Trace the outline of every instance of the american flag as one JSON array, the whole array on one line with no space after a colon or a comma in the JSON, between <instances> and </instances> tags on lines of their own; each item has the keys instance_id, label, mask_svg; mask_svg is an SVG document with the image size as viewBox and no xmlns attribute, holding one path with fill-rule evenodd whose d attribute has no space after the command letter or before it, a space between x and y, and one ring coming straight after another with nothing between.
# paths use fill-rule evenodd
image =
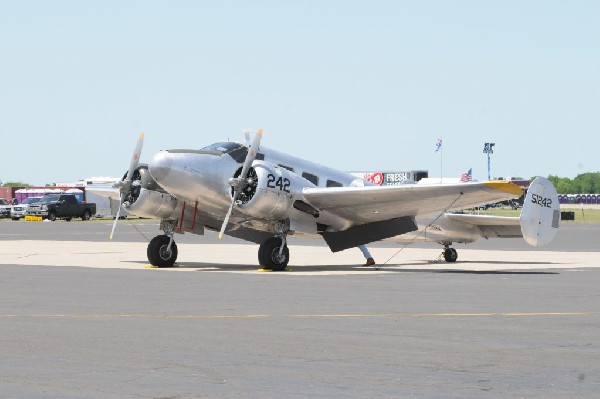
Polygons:
<instances>
[{"instance_id":1,"label":"american flag","mask_svg":"<svg viewBox=\"0 0 600 399\"><path fill-rule=\"evenodd\" d=\"M442 145L442 139L440 138L438 139L437 140L435 144L436 147L434 152L438 152L441 149Z\"/></svg>"},{"instance_id":2,"label":"american flag","mask_svg":"<svg viewBox=\"0 0 600 399\"><path fill-rule=\"evenodd\" d=\"M471 182L472 180L472 168L470 168L467 172L463 172L460 177L460 182Z\"/></svg>"}]
</instances>

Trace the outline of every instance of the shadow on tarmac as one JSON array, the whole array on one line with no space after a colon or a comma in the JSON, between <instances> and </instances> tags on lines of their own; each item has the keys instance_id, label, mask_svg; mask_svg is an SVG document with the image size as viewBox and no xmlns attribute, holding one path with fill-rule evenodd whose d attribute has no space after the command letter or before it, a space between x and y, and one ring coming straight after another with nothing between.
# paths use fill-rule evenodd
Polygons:
<instances>
[{"instance_id":1,"label":"shadow on tarmac","mask_svg":"<svg viewBox=\"0 0 600 399\"><path fill-rule=\"evenodd\" d=\"M285 272L273 272L276 273L311 272L358 272L381 271L388 273L423 273L456 274L491 275L559 275L559 272L543 271L534 271L528 270L524 271L504 270L478 270L435 268L428 269L426 268L403 268L406 266L421 266L423 263L411 263L413 264L393 265L381 265L376 269L359 265L318 265L288 266ZM193 269L200 272L246 272L261 271L258 265L238 264L226 264L202 262L187 262L182 264L178 264L172 269ZM506 264L548 264L543 262L499 262L487 262L485 263ZM147 262L133 262L140 264L147 265Z\"/></svg>"}]
</instances>

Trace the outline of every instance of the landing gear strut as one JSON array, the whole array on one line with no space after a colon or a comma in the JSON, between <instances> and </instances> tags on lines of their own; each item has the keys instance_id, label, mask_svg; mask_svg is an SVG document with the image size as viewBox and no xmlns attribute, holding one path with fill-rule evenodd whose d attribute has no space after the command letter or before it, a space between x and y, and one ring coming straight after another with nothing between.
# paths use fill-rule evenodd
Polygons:
<instances>
[{"instance_id":1,"label":"landing gear strut","mask_svg":"<svg viewBox=\"0 0 600 399\"><path fill-rule=\"evenodd\" d=\"M260 245L258 253L258 260L260 265L265 269L276 271L284 271L286 268L289 261L289 248L288 250L285 230L286 232L285 226L281 226L278 230L277 236L270 238L262 244Z\"/></svg>"},{"instance_id":2,"label":"landing gear strut","mask_svg":"<svg viewBox=\"0 0 600 399\"><path fill-rule=\"evenodd\" d=\"M148 260L153 266L162 267L172 267L176 261L178 253L177 246L173 238L173 231L175 224L170 222L161 222L161 228L165 233L165 235L160 235L153 238L150 242L147 248L147 256Z\"/></svg>"}]
</instances>

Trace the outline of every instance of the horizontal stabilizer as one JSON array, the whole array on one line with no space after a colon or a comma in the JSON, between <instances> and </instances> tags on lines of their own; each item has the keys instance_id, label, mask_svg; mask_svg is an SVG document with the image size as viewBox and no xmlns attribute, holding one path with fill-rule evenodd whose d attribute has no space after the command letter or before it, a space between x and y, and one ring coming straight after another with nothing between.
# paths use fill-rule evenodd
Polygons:
<instances>
[{"instance_id":1,"label":"horizontal stabilizer","mask_svg":"<svg viewBox=\"0 0 600 399\"><path fill-rule=\"evenodd\" d=\"M560 207L557 192L554 186L548 179L541 177L537 177L530 185L527 192L520 218L521 230L523 237L528 244L535 247L540 247L545 245L552 241L557 234L560 218Z\"/></svg>"}]
</instances>

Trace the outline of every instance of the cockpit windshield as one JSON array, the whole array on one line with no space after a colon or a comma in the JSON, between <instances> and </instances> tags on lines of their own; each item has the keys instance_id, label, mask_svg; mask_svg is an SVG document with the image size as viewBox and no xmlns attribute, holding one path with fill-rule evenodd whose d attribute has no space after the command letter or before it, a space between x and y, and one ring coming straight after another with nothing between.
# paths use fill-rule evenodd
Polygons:
<instances>
[{"instance_id":1,"label":"cockpit windshield","mask_svg":"<svg viewBox=\"0 0 600 399\"><path fill-rule=\"evenodd\" d=\"M247 153L247 147L239 143L231 142L218 142L220 143L215 143L203 148L203 151L217 152L221 154L221 155L226 154L231 156L237 163L242 163L246 157Z\"/></svg>"},{"instance_id":2,"label":"cockpit windshield","mask_svg":"<svg viewBox=\"0 0 600 399\"><path fill-rule=\"evenodd\" d=\"M215 143L203 148L203 150L212 151L216 151L220 152L224 154L228 153L241 147L243 147L241 144L233 142L218 142L220 143Z\"/></svg>"}]
</instances>

